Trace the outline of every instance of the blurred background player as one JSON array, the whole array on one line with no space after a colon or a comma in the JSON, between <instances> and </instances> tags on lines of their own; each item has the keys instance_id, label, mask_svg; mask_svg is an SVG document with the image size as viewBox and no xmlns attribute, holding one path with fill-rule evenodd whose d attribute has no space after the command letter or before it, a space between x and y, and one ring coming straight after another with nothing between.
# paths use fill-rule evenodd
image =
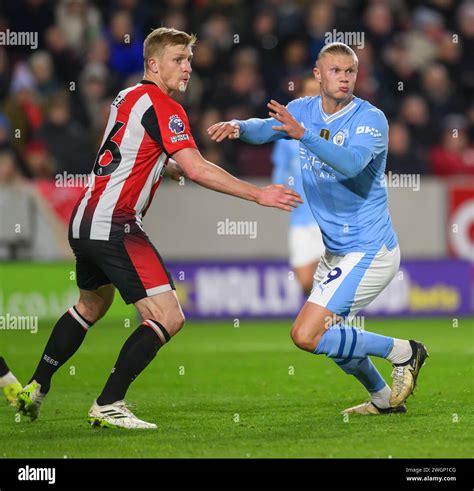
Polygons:
<instances>
[{"instance_id":1,"label":"blurred background player","mask_svg":"<svg viewBox=\"0 0 474 491\"><path fill-rule=\"evenodd\" d=\"M0 356L0 388L3 392L9 404L13 406L16 405L18 393L21 391L22 387L18 380L10 370L4 358Z\"/></svg>"},{"instance_id":2,"label":"blurred background player","mask_svg":"<svg viewBox=\"0 0 474 491\"><path fill-rule=\"evenodd\" d=\"M322 241L321 233L306 199L304 203L291 212L288 233L289 262L304 292L305 296L309 296L313 285L313 277L319 263L320 258L324 251L324 245ZM273 168L272 181L276 184L283 184L291 187L304 198L304 192L301 173L299 150L300 146L298 140L290 140L280 139L274 143L272 155ZM296 93L297 97L314 96L319 95L319 84L311 73L301 79L299 89Z\"/></svg>"},{"instance_id":3,"label":"blurred background player","mask_svg":"<svg viewBox=\"0 0 474 491\"><path fill-rule=\"evenodd\" d=\"M358 71L358 58L354 51L344 43L325 44L318 55L313 72L320 85L321 96L296 99L286 107L272 99L268 104L270 118L216 123L207 130L214 141L240 138L247 143L262 144L282 138L292 138L300 141L300 161L306 198L321 229L326 250L319 265L311 294L295 319L291 332L293 341L300 349L332 358L345 373L355 376L371 394L368 402L346 409L342 413L381 414L406 412L405 401L413 392L419 372L428 355L425 346L420 342L389 337L351 327L351 323L358 312L372 302L394 278L400 263L400 250L388 209L387 190L383 179L388 149L388 123L383 112L368 102L353 95ZM387 359L393 365L391 390L368 355Z\"/></svg>"}]
</instances>

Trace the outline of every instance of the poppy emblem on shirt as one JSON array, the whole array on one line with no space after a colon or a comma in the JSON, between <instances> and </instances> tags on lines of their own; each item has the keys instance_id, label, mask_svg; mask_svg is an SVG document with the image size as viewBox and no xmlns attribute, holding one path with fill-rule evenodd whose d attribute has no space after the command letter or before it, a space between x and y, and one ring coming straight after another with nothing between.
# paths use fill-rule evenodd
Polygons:
<instances>
[{"instance_id":1,"label":"poppy emblem on shirt","mask_svg":"<svg viewBox=\"0 0 474 491\"><path fill-rule=\"evenodd\" d=\"M171 115L169 121L169 130L175 134L178 134L184 132L185 128L185 124L184 123L178 115Z\"/></svg>"}]
</instances>

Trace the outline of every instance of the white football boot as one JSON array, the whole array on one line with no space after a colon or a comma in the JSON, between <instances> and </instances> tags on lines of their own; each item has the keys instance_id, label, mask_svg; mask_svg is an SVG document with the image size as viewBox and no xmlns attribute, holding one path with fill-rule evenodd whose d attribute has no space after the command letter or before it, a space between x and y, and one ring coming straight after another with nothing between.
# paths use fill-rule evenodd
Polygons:
<instances>
[{"instance_id":1,"label":"white football boot","mask_svg":"<svg viewBox=\"0 0 474 491\"><path fill-rule=\"evenodd\" d=\"M88 422L94 427L115 428L138 429L156 429L158 425L146 422L136 417L127 406L126 402L123 400L107 405L99 406L95 400L88 414Z\"/></svg>"},{"instance_id":2,"label":"white football boot","mask_svg":"<svg viewBox=\"0 0 474 491\"><path fill-rule=\"evenodd\" d=\"M348 408L341 412L342 415L349 414L374 415L388 414L399 413L406 413L406 408L405 404L395 407L384 408L380 408L370 401L358 405L350 408Z\"/></svg>"},{"instance_id":3,"label":"white football boot","mask_svg":"<svg viewBox=\"0 0 474 491\"><path fill-rule=\"evenodd\" d=\"M417 379L421 368L424 364L426 359L429 356L425 346L421 343L413 340L409 340L412 350L412 355L409 360L401 364L394 364L392 374L393 379L392 388L390 399L390 406L394 408L403 404L408 397L412 394L415 388Z\"/></svg>"}]
</instances>

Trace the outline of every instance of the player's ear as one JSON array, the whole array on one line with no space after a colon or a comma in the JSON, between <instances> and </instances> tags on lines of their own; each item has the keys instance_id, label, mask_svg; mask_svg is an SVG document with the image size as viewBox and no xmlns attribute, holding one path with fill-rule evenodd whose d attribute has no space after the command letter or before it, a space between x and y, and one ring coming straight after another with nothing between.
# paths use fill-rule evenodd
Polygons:
<instances>
[{"instance_id":1,"label":"player's ear","mask_svg":"<svg viewBox=\"0 0 474 491\"><path fill-rule=\"evenodd\" d=\"M315 77L316 80L320 83L321 83L321 74L319 69L316 65L313 69L313 73Z\"/></svg>"},{"instance_id":2,"label":"player's ear","mask_svg":"<svg viewBox=\"0 0 474 491\"><path fill-rule=\"evenodd\" d=\"M155 57L150 57L147 62L147 67L151 72L155 74L158 73L158 67L157 58Z\"/></svg>"}]
</instances>

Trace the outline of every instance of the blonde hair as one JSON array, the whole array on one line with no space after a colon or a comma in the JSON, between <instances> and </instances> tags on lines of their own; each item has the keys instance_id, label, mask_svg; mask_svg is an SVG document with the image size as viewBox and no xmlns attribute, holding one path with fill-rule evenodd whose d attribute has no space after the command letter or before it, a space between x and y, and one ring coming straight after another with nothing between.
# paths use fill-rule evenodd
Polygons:
<instances>
[{"instance_id":1,"label":"blonde hair","mask_svg":"<svg viewBox=\"0 0 474 491\"><path fill-rule=\"evenodd\" d=\"M197 36L194 34L189 34L185 32L174 29L175 28L159 27L161 28L154 29L145 39L143 47L144 69L147 70L147 62L152 56L160 54L161 50L167 46L178 46L193 47L197 40Z\"/></svg>"},{"instance_id":2,"label":"blonde hair","mask_svg":"<svg viewBox=\"0 0 474 491\"><path fill-rule=\"evenodd\" d=\"M358 58L356 54L352 48L345 44L341 42L334 42L325 45L320 51L317 57L315 64L316 66L320 59L324 54L339 55L344 55L351 56L358 64Z\"/></svg>"}]
</instances>

